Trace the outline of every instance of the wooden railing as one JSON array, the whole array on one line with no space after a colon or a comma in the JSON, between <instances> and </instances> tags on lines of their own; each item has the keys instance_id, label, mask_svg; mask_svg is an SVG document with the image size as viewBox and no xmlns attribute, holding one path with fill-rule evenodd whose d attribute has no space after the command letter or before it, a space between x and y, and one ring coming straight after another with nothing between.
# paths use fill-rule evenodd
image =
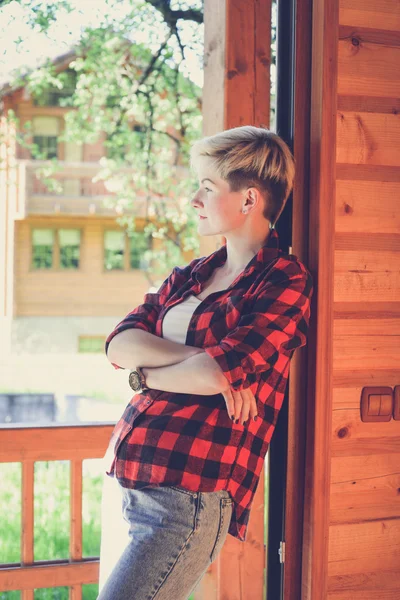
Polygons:
<instances>
[{"instance_id":1,"label":"wooden railing","mask_svg":"<svg viewBox=\"0 0 400 600\"><path fill-rule=\"evenodd\" d=\"M99 582L99 557L82 558L82 462L86 459L103 458L115 423L103 424L26 426L18 425L9 425L5 428L0 428L0 463L18 462L22 464L21 563L0 564L0 591L22 590L21 600L34 600L34 589L66 586L70 587L70 600L82 600L82 585ZM70 477L70 545L69 560L34 561L34 461L57 461L69 460L71 464Z\"/></svg>"},{"instance_id":2,"label":"wooden railing","mask_svg":"<svg viewBox=\"0 0 400 600\"><path fill-rule=\"evenodd\" d=\"M54 424L36 426L11 424L0 428L0 463L22 463L21 498L22 505L21 518L21 563L0 564L0 592L21 590L21 600L34 600L34 589L44 588L69 587L69 600L82 600L82 585L99 583L99 556L82 557L82 461L88 459L98 459L104 457L115 423L90 423L82 425ZM263 598L264 568L266 564L266 548L264 544L264 498L265 490L263 469L256 495L249 530L249 542L243 547L242 543L230 536L216 561L210 565L199 587L194 594L194 600L230 598ZM63 560L34 561L34 465L36 461L57 461L70 460L70 540L69 557ZM237 582L245 575L246 579L244 587L238 592ZM1 485L5 483L0 473Z\"/></svg>"},{"instance_id":3,"label":"wooden railing","mask_svg":"<svg viewBox=\"0 0 400 600\"><path fill-rule=\"evenodd\" d=\"M49 172L48 178L57 181L61 189L57 193L50 191L47 187L37 176L37 171L49 169L51 161L20 159L13 159L10 163L7 178L13 181L13 188L7 191L12 199L16 218L23 219L32 214L46 214L65 213L69 215L81 215L94 214L106 216L115 216L115 207L108 202L115 195L108 190L103 181L92 181L103 168L99 162L79 162L59 161L55 172ZM144 191L135 195L135 214L140 217L146 217L147 193ZM165 196L163 201L167 207L176 208L176 198ZM120 167L117 172L122 176L128 176L133 172L132 167ZM176 170L180 180L188 176L187 168L178 166ZM157 196L149 197L153 203L161 199ZM126 206L124 210L128 213L134 211L132 207Z\"/></svg>"}]
</instances>

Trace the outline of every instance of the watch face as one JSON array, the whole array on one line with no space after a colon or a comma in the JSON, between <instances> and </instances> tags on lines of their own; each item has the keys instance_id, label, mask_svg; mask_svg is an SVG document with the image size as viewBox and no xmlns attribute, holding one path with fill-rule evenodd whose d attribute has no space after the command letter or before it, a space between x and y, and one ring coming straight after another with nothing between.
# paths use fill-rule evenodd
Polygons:
<instances>
[{"instance_id":1,"label":"watch face","mask_svg":"<svg viewBox=\"0 0 400 600\"><path fill-rule=\"evenodd\" d=\"M135 391L137 391L141 389L141 385L139 375L136 371L132 371L129 375L129 384L131 388Z\"/></svg>"}]
</instances>

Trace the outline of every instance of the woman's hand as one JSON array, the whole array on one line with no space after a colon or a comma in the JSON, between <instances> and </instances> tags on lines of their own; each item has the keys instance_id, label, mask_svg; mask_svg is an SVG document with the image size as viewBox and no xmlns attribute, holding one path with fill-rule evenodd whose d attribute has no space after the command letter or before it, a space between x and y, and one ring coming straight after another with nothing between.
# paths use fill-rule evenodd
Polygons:
<instances>
[{"instance_id":1,"label":"woman's hand","mask_svg":"<svg viewBox=\"0 0 400 600\"><path fill-rule=\"evenodd\" d=\"M232 421L238 420L243 426L249 417L255 419L256 421L258 412L257 405L255 397L250 388L240 391L235 391L228 388L221 392L224 397L228 412L228 414Z\"/></svg>"}]
</instances>

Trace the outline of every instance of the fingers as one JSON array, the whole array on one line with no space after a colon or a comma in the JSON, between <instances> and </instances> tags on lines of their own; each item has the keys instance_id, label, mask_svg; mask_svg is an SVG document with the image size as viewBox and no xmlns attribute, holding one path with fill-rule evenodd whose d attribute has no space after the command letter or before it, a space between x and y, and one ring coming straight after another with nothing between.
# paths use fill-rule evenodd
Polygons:
<instances>
[{"instance_id":1,"label":"fingers","mask_svg":"<svg viewBox=\"0 0 400 600\"><path fill-rule=\"evenodd\" d=\"M240 417L240 423L245 424L249 418L255 420L258 414L258 410L257 406L256 399L250 388L245 389L240 392L243 398L243 402Z\"/></svg>"},{"instance_id":2,"label":"fingers","mask_svg":"<svg viewBox=\"0 0 400 600\"><path fill-rule=\"evenodd\" d=\"M236 419L235 412L235 403L232 392L229 388L221 392L224 397L229 417L232 421Z\"/></svg>"},{"instance_id":3,"label":"fingers","mask_svg":"<svg viewBox=\"0 0 400 600\"><path fill-rule=\"evenodd\" d=\"M228 413L229 417L233 421L239 422L240 415L241 415L243 400L240 392L235 392L229 388L220 393L223 394L227 408Z\"/></svg>"},{"instance_id":4,"label":"fingers","mask_svg":"<svg viewBox=\"0 0 400 600\"><path fill-rule=\"evenodd\" d=\"M250 418L256 420L258 413L257 403L253 393L248 387L248 389L237 392L229 388L222 392L224 397L229 417L237 423L244 424Z\"/></svg>"}]
</instances>

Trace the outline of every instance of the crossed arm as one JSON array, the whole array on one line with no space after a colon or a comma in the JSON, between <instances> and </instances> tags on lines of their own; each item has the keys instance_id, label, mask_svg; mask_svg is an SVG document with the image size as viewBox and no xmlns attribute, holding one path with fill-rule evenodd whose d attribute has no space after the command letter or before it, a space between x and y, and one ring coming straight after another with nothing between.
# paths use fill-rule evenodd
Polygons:
<instances>
[{"instance_id":1,"label":"crossed arm","mask_svg":"<svg viewBox=\"0 0 400 600\"><path fill-rule=\"evenodd\" d=\"M229 384L221 370L214 360L202 349L170 341L139 329L128 329L121 332L111 340L108 350L107 355L111 363L125 369L133 369L138 366L142 368L149 388L170 392L209 395L220 393L228 388Z\"/></svg>"},{"instance_id":2,"label":"crossed arm","mask_svg":"<svg viewBox=\"0 0 400 600\"><path fill-rule=\"evenodd\" d=\"M111 363L117 367L131 369L141 366L149 388L170 392L209 395L221 393L224 397L229 417L244 425L248 418L257 418L257 407L255 398L251 391L234 392L224 374L214 359L206 353L203 349L173 342L139 329L128 329L121 332L112 339L109 345L107 355Z\"/></svg>"}]
</instances>

